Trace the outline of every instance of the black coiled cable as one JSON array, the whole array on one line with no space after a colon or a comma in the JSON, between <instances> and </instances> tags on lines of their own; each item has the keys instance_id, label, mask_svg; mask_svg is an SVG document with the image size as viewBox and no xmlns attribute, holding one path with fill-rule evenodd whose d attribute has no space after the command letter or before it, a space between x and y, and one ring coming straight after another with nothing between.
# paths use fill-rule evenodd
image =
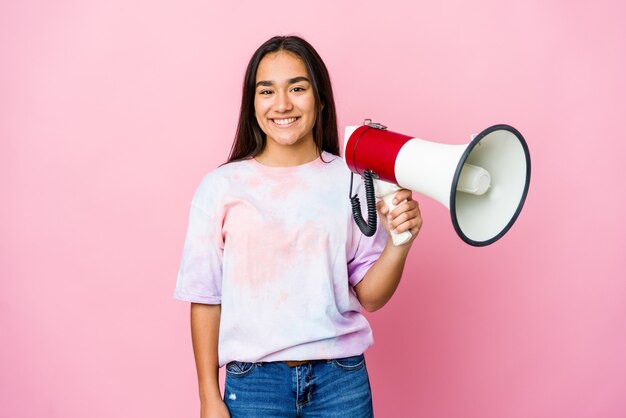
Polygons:
<instances>
[{"instance_id":1,"label":"black coiled cable","mask_svg":"<svg viewBox=\"0 0 626 418\"><path fill-rule=\"evenodd\" d=\"M353 172L351 177L350 196L352 211L355 222L361 231L365 236L370 237L376 232L377 226L377 221L376 204L373 179L376 175L371 171L367 170L363 173L366 195L367 210L368 221L366 222L363 218L359 199L357 195L352 196L352 186Z\"/></svg>"}]
</instances>

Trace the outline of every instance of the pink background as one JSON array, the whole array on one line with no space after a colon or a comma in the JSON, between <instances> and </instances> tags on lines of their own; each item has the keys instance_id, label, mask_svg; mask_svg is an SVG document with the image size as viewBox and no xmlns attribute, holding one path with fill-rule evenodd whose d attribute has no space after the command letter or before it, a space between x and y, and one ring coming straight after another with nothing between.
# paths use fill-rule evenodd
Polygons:
<instances>
[{"instance_id":1,"label":"pink background","mask_svg":"<svg viewBox=\"0 0 626 418\"><path fill-rule=\"evenodd\" d=\"M12 418L41 417L187 417L199 415L188 319L188 305L171 299L192 195L203 174L226 159L234 133L244 68L254 49L273 34L300 34L309 40L324 57L333 78L341 127L370 117L399 132L447 143L466 143L470 135L496 123L510 123L525 135L532 153L532 184L525 209L509 234L493 246L476 250L460 242L442 205L420 196L425 224L395 298L382 310L370 315L377 343L367 352L377 417L589 418L626 416L626 204L622 161L626 153L623 121L626 114L626 9L620 1L483 0L478 2L338 1L301 3L238 1L230 5L197 1L4 1L0 7L0 417Z\"/></svg>"}]
</instances>

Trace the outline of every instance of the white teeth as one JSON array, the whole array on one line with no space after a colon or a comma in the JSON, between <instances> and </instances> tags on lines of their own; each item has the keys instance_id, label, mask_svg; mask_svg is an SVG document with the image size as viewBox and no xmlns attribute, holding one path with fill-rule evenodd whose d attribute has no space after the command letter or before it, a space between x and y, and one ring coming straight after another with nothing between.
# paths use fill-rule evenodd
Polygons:
<instances>
[{"instance_id":1,"label":"white teeth","mask_svg":"<svg viewBox=\"0 0 626 418\"><path fill-rule=\"evenodd\" d=\"M293 118L281 119L273 119L274 123L275 123L279 125L286 125L294 122L298 119L295 117L291 117Z\"/></svg>"}]
</instances>

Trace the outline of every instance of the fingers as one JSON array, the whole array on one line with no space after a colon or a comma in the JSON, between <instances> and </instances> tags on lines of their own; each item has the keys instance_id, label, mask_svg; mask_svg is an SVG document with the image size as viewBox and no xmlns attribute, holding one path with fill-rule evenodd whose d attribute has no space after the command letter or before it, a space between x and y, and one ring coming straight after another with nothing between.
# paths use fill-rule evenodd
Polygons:
<instances>
[{"instance_id":1,"label":"fingers","mask_svg":"<svg viewBox=\"0 0 626 418\"><path fill-rule=\"evenodd\" d=\"M396 192L395 197L394 195L393 203L397 205L399 203L404 201L405 200L409 200L409 201L413 200L412 195L412 191L407 189L400 189L400 190Z\"/></svg>"},{"instance_id":2,"label":"fingers","mask_svg":"<svg viewBox=\"0 0 626 418\"><path fill-rule=\"evenodd\" d=\"M420 214L419 210L414 210L410 211L404 212L392 219L390 223L388 220L389 228L398 232L403 232L409 230L417 229L421 228L423 221Z\"/></svg>"},{"instance_id":3,"label":"fingers","mask_svg":"<svg viewBox=\"0 0 626 418\"><path fill-rule=\"evenodd\" d=\"M412 191L407 189L401 189L396 192L393 200L393 204L396 205L404 201L413 201ZM389 207L385 204L383 200L377 201L377 208L382 215L389 215Z\"/></svg>"},{"instance_id":4,"label":"fingers","mask_svg":"<svg viewBox=\"0 0 626 418\"><path fill-rule=\"evenodd\" d=\"M394 210L387 214L393 219L399 216L403 213L412 211L416 211L419 212L419 203L416 201L410 200L412 201L406 201L397 206Z\"/></svg>"},{"instance_id":5,"label":"fingers","mask_svg":"<svg viewBox=\"0 0 626 418\"><path fill-rule=\"evenodd\" d=\"M422 226L423 222L418 202L413 200L412 191L405 189L401 189L395 194L393 203L397 205L391 212L388 206L381 200L377 202L377 208L379 212L385 219L389 230L394 230L399 233L409 231L415 237Z\"/></svg>"},{"instance_id":6,"label":"fingers","mask_svg":"<svg viewBox=\"0 0 626 418\"><path fill-rule=\"evenodd\" d=\"M391 230L396 230L396 232L403 232L409 230L411 231L413 235L421 228L423 222L418 202L410 200L412 201L407 201L401 204L392 211L387 216L388 225Z\"/></svg>"},{"instance_id":7,"label":"fingers","mask_svg":"<svg viewBox=\"0 0 626 418\"><path fill-rule=\"evenodd\" d=\"M376 205L378 210L382 213L386 215L389 211L388 207L385 204L383 200L379 200Z\"/></svg>"}]
</instances>

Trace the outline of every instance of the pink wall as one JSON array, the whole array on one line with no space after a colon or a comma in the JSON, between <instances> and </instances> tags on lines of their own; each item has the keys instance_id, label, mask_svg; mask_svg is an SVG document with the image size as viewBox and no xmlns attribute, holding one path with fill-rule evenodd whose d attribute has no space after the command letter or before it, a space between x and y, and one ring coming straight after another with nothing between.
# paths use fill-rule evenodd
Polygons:
<instances>
[{"instance_id":1,"label":"pink wall","mask_svg":"<svg viewBox=\"0 0 626 418\"><path fill-rule=\"evenodd\" d=\"M626 114L626 31L623 2L611 1L500 0L427 2L370 1L303 3L236 1L230 5L196 1L2 1L0 16L0 416L10 418L197 417L198 403L188 325L188 306L171 298L185 231L190 198L203 174L226 158L234 132L244 67L253 49L273 34L300 33L318 48L332 73L342 127L371 117L400 132L448 143L467 143L469 135L495 123L510 123L525 135L533 156L533 179L525 210L511 232L495 245L477 250L456 239L443 206L421 197L425 225L396 296L385 309L370 315L377 343L367 352L378 417L589 418L626 416L626 205L623 169L617 169L626 152L623 120Z\"/></svg>"}]
</instances>

